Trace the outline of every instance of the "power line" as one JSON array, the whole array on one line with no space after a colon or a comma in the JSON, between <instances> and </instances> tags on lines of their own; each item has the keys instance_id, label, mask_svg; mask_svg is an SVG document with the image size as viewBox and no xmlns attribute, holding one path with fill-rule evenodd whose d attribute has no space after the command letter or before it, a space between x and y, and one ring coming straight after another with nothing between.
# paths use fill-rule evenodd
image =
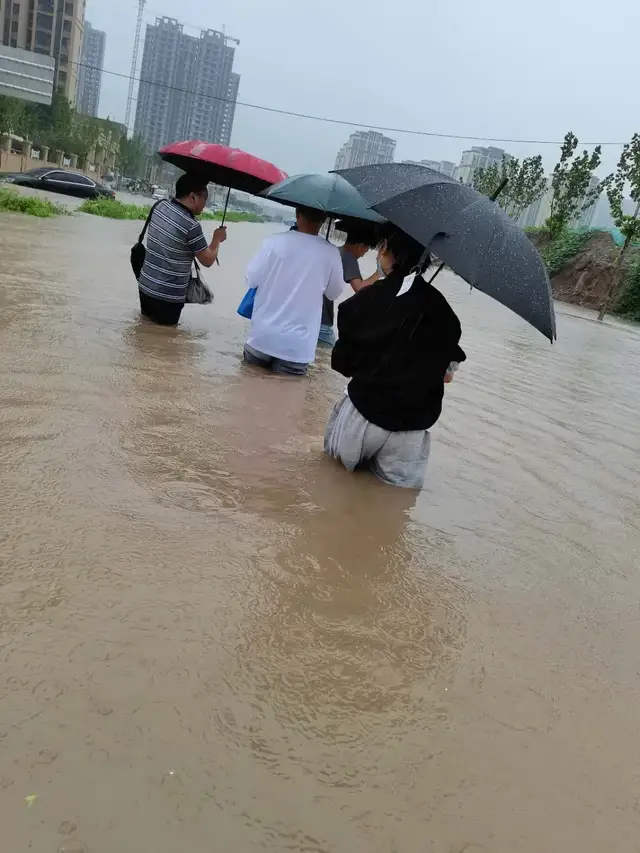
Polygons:
<instances>
[{"instance_id":1,"label":"power line","mask_svg":"<svg viewBox=\"0 0 640 853\"><path fill-rule=\"evenodd\" d=\"M336 125L361 128L383 132L410 135L433 138L513 144L548 145L561 146L563 141L490 137L468 134L456 134L425 131L414 129L380 126L367 123L327 117L276 108L247 102L237 101L203 92L182 88L113 71L109 71L87 63L74 62L69 59L69 64L94 70L98 70L105 74L145 85L150 85L185 94L225 103L234 103L239 106L270 113ZM624 146L624 142L583 142L584 146Z\"/></svg>"}]
</instances>

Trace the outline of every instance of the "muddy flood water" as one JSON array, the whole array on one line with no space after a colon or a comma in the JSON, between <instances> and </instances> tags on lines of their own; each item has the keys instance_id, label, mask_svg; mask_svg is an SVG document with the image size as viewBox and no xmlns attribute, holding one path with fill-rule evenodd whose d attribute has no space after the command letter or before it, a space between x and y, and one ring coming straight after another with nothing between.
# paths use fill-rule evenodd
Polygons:
<instances>
[{"instance_id":1,"label":"muddy flood water","mask_svg":"<svg viewBox=\"0 0 640 853\"><path fill-rule=\"evenodd\" d=\"M234 313L243 291L243 267L270 228L232 224L219 266L206 274L216 293L214 306L188 308L178 331L141 323L127 257L140 225L81 216L44 221L4 215L0 220L0 844L3 853L437 853L636 853L640 848L640 334L636 328L594 322L561 309L555 347L513 315L450 277L440 283L461 317L468 360L447 390L444 416L435 429L427 487L419 496L379 484L367 475L350 476L321 455L321 438L327 411L345 386L323 353L307 380L267 376L243 366L239 357L247 324Z\"/></svg>"}]
</instances>

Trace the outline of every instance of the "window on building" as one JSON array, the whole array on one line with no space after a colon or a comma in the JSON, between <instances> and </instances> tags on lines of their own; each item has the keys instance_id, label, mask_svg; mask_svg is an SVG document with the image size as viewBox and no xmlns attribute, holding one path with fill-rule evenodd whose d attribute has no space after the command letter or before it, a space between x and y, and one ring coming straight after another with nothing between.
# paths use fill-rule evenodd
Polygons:
<instances>
[{"instance_id":1,"label":"window on building","mask_svg":"<svg viewBox=\"0 0 640 853\"><path fill-rule=\"evenodd\" d=\"M66 0L64 7L64 11L65 15L72 16L74 15L74 3L70 0Z\"/></svg>"},{"instance_id":2,"label":"window on building","mask_svg":"<svg viewBox=\"0 0 640 853\"><path fill-rule=\"evenodd\" d=\"M49 16L40 12L36 17L36 28L51 32L52 27L52 18Z\"/></svg>"},{"instance_id":3,"label":"window on building","mask_svg":"<svg viewBox=\"0 0 640 853\"><path fill-rule=\"evenodd\" d=\"M44 52L49 53L51 46L51 37L50 33L45 33L41 31L36 31L35 46L34 48L36 52Z\"/></svg>"}]
</instances>

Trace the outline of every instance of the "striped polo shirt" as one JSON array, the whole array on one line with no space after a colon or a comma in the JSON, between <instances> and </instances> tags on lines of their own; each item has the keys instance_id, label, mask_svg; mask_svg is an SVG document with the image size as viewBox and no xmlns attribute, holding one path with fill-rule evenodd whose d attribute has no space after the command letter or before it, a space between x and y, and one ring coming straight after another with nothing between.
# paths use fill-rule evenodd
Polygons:
<instances>
[{"instance_id":1,"label":"striped polo shirt","mask_svg":"<svg viewBox=\"0 0 640 853\"><path fill-rule=\"evenodd\" d=\"M206 249L208 245L200 224L189 210L172 198L160 202L153 211L147 234L146 256L139 280L139 287L144 293L162 300L176 302L185 302L194 256Z\"/></svg>"}]
</instances>

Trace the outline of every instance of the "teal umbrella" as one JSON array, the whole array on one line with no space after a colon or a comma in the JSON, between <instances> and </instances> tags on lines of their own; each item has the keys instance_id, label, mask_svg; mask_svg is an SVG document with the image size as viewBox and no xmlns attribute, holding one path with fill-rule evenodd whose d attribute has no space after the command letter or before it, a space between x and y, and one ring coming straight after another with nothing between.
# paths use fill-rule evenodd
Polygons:
<instances>
[{"instance_id":1,"label":"teal umbrella","mask_svg":"<svg viewBox=\"0 0 640 853\"><path fill-rule=\"evenodd\" d=\"M367 206L359 192L341 176L336 174L304 174L290 177L264 190L260 195L270 200L289 206L303 206L324 212L331 218L337 217L363 220L376 223L384 223L385 219Z\"/></svg>"}]
</instances>

